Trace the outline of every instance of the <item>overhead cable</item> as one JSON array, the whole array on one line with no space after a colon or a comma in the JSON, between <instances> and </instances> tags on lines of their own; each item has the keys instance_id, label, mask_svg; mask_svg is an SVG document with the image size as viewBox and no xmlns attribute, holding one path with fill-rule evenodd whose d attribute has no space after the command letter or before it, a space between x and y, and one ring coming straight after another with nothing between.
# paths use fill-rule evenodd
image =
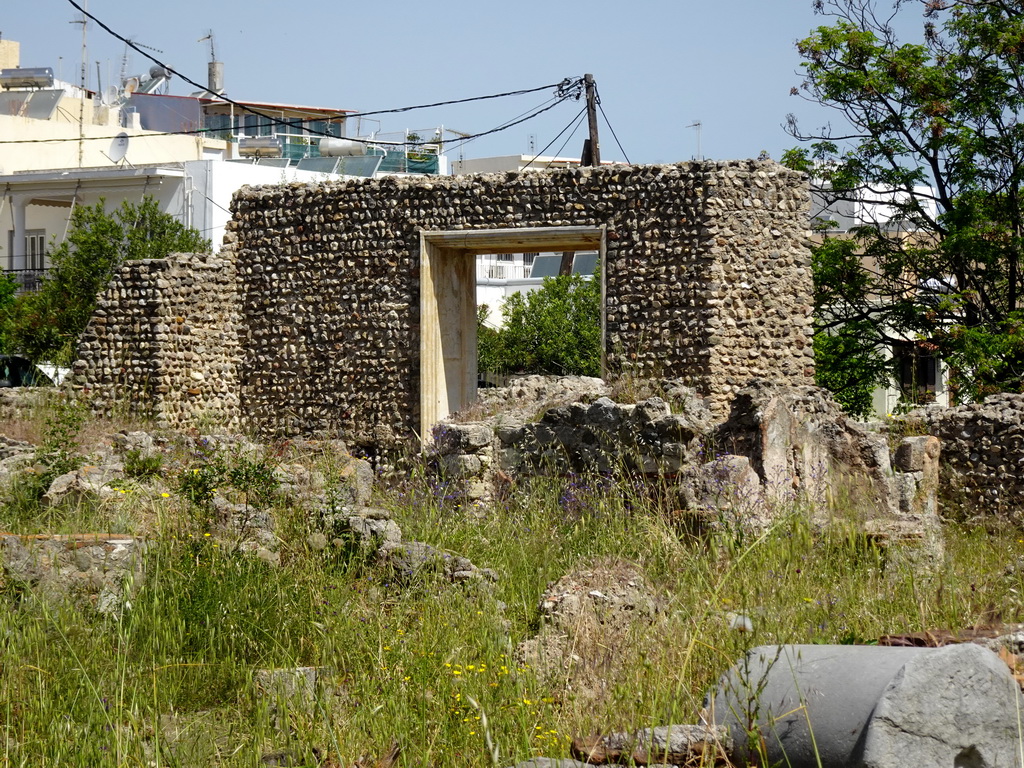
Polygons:
<instances>
[{"instance_id":1,"label":"overhead cable","mask_svg":"<svg viewBox=\"0 0 1024 768\"><path fill-rule=\"evenodd\" d=\"M601 114L604 118L605 122L612 134L619 149L622 153L628 164L632 164L628 157L617 136L601 105L600 97L595 85L595 93L597 93L596 101Z\"/></svg>"},{"instance_id":2,"label":"overhead cable","mask_svg":"<svg viewBox=\"0 0 1024 768\"><path fill-rule=\"evenodd\" d=\"M339 114L322 119L344 119L379 114L397 113L432 107L442 106L530 93L552 88L556 88L560 101L577 95L582 78L565 78L561 82L528 89L421 105L358 113ZM84 8L75 0L67 0L71 5L109 34L143 56L190 85L208 93L207 87L189 78L142 49L131 40L119 34ZM219 94L217 98L244 111L269 120L273 124L281 124L294 127L297 120L285 120L259 111L246 104ZM303 128L307 133L334 138L332 134L312 128ZM515 122L500 128L478 134L470 138L476 138L494 133L517 124ZM349 139L358 143L373 144L385 143L356 139ZM429 141L403 143L410 145L434 143ZM530 117L535 116L545 110L540 110ZM197 133L191 131L172 133ZM6 143L24 143L22 142L2 142Z\"/></svg>"},{"instance_id":3,"label":"overhead cable","mask_svg":"<svg viewBox=\"0 0 1024 768\"><path fill-rule=\"evenodd\" d=\"M567 131L572 127L572 131L569 135L569 139L574 134L583 117L586 113L586 106L543 148L543 149L528 162L519 170L525 170L529 168L531 164L540 157Z\"/></svg>"}]
</instances>

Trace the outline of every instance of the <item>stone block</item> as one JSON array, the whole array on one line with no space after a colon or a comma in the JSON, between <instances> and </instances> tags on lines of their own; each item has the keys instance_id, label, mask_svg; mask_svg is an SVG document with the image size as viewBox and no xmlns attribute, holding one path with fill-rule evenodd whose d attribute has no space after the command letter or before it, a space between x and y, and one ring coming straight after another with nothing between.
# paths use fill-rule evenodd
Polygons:
<instances>
[{"instance_id":1,"label":"stone block","mask_svg":"<svg viewBox=\"0 0 1024 768\"><path fill-rule=\"evenodd\" d=\"M928 435L915 437L906 437L900 442L893 460L894 468L902 472L923 472L927 474L937 474L938 466L938 460L941 448L941 441L933 436Z\"/></svg>"}]
</instances>

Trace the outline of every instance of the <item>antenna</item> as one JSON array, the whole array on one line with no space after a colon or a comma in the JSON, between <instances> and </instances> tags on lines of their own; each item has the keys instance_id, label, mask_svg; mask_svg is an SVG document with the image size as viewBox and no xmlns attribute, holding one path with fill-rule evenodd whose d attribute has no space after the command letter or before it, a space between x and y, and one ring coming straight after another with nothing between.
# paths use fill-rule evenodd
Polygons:
<instances>
[{"instance_id":1,"label":"antenna","mask_svg":"<svg viewBox=\"0 0 1024 768\"><path fill-rule=\"evenodd\" d=\"M85 120L84 115L87 84L87 68L88 64L87 41L87 18L84 12L79 19L75 19L69 23L82 25L82 53L80 83L82 92L79 96L80 101L79 108L79 127L78 166L82 168L84 161L84 146ZM84 0L83 11L88 12L88 0Z\"/></svg>"},{"instance_id":2,"label":"antenna","mask_svg":"<svg viewBox=\"0 0 1024 768\"><path fill-rule=\"evenodd\" d=\"M210 62L215 62L216 60L214 41L214 35L211 28L204 37L197 40L199 42L209 41L210 49Z\"/></svg>"},{"instance_id":3,"label":"antenna","mask_svg":"<svg viewBox=\"0 0 1024 768\"><path fill-rule=\"evenodd\" d=\"M120 83L124 83L128 75L127 71L130 58L131 47L132 45L162 54L164 51L138 42L135 38L126 38L124 52L122 58L120 76Z\"/></svg>"},{"instance_id":4,"label":"antenna","mask_svg":"<svg viewBox=\"0 0 1024 768\"><path fill-rule=\"evenodd\" d=\"M73 19L69 24L80 24L82 28L82 56L80 76L80 85L83 91L87 88L87 68L88 64L87 43L87 29L88 23L86 15L82 14L79 18ZM87 12L88 4L87 0L85 0L84 7Z\"/></svg>"},{"instance_id":5,"label":"antenna","mask_svg":"<svg viewBox=\"0 0 1024 768\"><path fill-rule=\"evenodd\" d=\"M697 145L697 150L696 161L702 161L703 159L701 152L701 141L702 123L700 120L696 120L691 124L686 127L696 129Z\"/></svg>"}]
</instances>

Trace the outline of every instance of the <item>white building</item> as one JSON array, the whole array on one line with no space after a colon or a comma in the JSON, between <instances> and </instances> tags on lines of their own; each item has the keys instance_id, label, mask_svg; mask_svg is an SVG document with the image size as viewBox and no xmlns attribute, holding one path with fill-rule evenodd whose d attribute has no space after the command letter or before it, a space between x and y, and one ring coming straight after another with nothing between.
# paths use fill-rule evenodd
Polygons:
<instances>
[{"instance_id":1,"label":"white building","mask_svg":"<svg viewBox=\"0 0 1024 768\"><path fill-rule=\"evenodd\" d=\"M898 380L895 386L876 389L873 394L873 413L880 418L892 413L909 399L919 403L932 403L943 406L949 405L946 367L935 357L927 340L906 338L904 342L885 351L896 359ZM840 237L861 226L877 226L894 236L912 238L917 229L897 217L897 206L910 197L906 191L881 192L863 191L853 199L826 204L823 192L812 188L811 220L828 224L821 231L829 236ZM925 204L927 215L934 220L939 213L930 187L921 186L914 189L915 196Z\"/></svg>"},{"instance_id":2,"label":"white building","mask_svg":"<svg viewBox=\"0 0 1024 768\"><path fill-rule=\"evenodd\" d=\"M137 203L148 194L158 201L160 209L199 231L220 248L233 194L241 185L311 182L355 176L445 172L444 160L436 148L379 142L376 136L356 143L345 139L347 110L224 99L219 96L222 68L211 65L209 90L189 96L168 95L164 92L171 75L158 67L97 94L55 79L49 67L21 68L19 43L2 39L0 49L0 265L25 287L32 288L48 265L47 252L65 237L73 207L105 201L109 211L125 200Z\"/></svg>"}]
</instances>

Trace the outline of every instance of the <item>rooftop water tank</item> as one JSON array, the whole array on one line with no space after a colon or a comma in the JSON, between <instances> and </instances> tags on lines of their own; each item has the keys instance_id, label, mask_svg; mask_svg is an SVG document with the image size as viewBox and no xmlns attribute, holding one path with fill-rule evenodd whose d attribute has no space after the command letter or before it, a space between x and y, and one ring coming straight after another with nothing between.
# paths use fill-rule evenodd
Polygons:
<instances>
[{"instance_id":1,"label":"rooftop water tank","mask_svg":"<svg viewBox=\"0 0 1024 768\"><path fill-rule=\"evenodd\" d=\"M322 137L319 143L319 151L321 156L327 157L350 156L360 156L366 154L366 145L360 142L356 142L349 139L330 137Z\"/></svg>"}]
</instances>

